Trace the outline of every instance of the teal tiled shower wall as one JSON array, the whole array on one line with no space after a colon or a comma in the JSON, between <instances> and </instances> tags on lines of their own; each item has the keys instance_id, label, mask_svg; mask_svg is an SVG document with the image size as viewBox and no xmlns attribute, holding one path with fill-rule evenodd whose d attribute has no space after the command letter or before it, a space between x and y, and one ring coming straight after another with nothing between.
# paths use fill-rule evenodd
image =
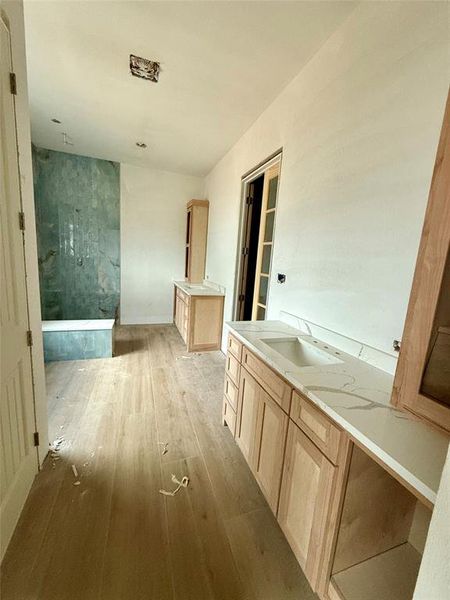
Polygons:
<instances>
[{"instance_id":1,"label":"teal tiled shower wall","mask_svg":"<svg viewBox=\"0 0 450 600\"><path fill-rule=\"evenodd\" d=\"M116 316L120 293L120 164L112 162L33 147L33 162L42 316L43 320L111 318Z\"/></svg>"}]
</instances>

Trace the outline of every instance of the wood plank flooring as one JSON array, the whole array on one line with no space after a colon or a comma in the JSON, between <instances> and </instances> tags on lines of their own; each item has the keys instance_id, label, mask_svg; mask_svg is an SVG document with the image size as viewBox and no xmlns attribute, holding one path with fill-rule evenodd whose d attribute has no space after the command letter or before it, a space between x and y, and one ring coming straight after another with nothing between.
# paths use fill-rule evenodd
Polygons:
<instances>
[{"instance_id":1,"label":"wood plank flooring","mask_svg":"<svg viewBox=\"0 0 450 600\"><path fill-rule=\"evenodd\" d=\"M219 352L188 355L174 326L168 326L118 327L115 358L51 363L46 368L49 411L50 440L64 435L59 459L54 466L49 458L35 481L2 565L1 598L7 600L307 600L315 598L228 429L220 424L225 357ZM190 477L190 484L173 497L161 496L159 489L173 490L171 475ZM76 464L81 484L75 487L71 464ZM163 455L160 443L168 443L168 452Z\"/></svg>"}]
</instances>

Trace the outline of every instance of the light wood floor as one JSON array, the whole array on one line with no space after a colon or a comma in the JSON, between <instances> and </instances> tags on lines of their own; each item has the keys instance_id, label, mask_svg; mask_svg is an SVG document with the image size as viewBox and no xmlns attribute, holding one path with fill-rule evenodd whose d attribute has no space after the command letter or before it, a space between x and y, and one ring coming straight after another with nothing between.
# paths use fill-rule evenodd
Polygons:
<instances>
[{"instance_id":1,"label":"light wood floor","mask_svg":"<svg viewBox=\"0 0 450 600\"><path fill-rule=\"evenodd\" d=\"M174 326L119 327L116 358L52 363L47 368L50 439L63 435L65 440L54 469L49 459L37 477L2 566L1 600L166 600L236 600L305 600L315 598L227 428L220 424L224 362L221 352L187 355ZM171 474L190 477L190 485L171 498L160 495L159 488L172 489ZM81 485L73 486L72 463L79 470ZM158 442L168 442L168 453L162 456Z\"/></svg>"}]
</instances>

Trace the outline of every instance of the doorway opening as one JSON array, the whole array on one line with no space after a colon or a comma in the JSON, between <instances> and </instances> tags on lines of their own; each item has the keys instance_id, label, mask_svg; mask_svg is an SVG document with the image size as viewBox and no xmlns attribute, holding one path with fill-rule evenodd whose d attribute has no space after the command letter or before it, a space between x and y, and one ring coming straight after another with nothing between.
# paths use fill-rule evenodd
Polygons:
<instances>
[{"instance_id":1,"label":"doorway opening","mask_svg":"<svg viewBox=\"0 0 450 600\"><path fill-rule=\"evenodd\" d=\"M238 248L239 258L235 315L237 320L262 320L266 318L270 281L270 277L274 238L274 230L280 172L281 154L276 155L243 179L243 198L240 242Z\"/></svg>"}]
</instances>

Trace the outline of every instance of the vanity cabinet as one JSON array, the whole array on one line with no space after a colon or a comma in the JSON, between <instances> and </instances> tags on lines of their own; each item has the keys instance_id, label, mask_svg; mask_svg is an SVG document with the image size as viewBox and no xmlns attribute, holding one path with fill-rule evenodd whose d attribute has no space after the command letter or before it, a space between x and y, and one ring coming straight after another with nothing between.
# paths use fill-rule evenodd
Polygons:
<instances>
[{"instance_id":1,"label":"vanity cabinet","mask_svg":"<svg viewBox=\"0 0 450 600\"><path fill-rule=\"evenodd\" d=\"M405 487L400 476L396 476L365 449L314 403L293 387L233 335L228 338L224 394L223 421L230 429L313 590L321 600L411 600L428 529L432 506L427 504L418 492Z\"/></svg>"},{"instance_id":2,"label":"vanity cabinet","mask_svg":"<svg viewBox=\"0 0 450 600\"><path fill-rule=\"evenodd\" d=\"M174 313L173 320L181 336L187 347L188 352L195 351L207 351L220 349L222 330L224 297L221 295L200 295L187 294L175 284L174 289Z\"/></svg>"},{"instance_id":3,"label":"vanity cabinet","mask_svg":"<svg viewBox=\"0 0 450 600\"><path fill-rule=\"evenodd\" d=\"M335 498L342 469L337 465L342 460L341 441L345 441L348 448L348 439L341 440L341 430L258 357L231 335L228 339L224 391L223 422L229 426L273 513L277 516L281 527L313 589L317 587L320 567L327 556L330 561L332 531L327 525L337 513ZM236 412L233 412L233 393L238 390Z\"/></svg>"}]
</instances>

